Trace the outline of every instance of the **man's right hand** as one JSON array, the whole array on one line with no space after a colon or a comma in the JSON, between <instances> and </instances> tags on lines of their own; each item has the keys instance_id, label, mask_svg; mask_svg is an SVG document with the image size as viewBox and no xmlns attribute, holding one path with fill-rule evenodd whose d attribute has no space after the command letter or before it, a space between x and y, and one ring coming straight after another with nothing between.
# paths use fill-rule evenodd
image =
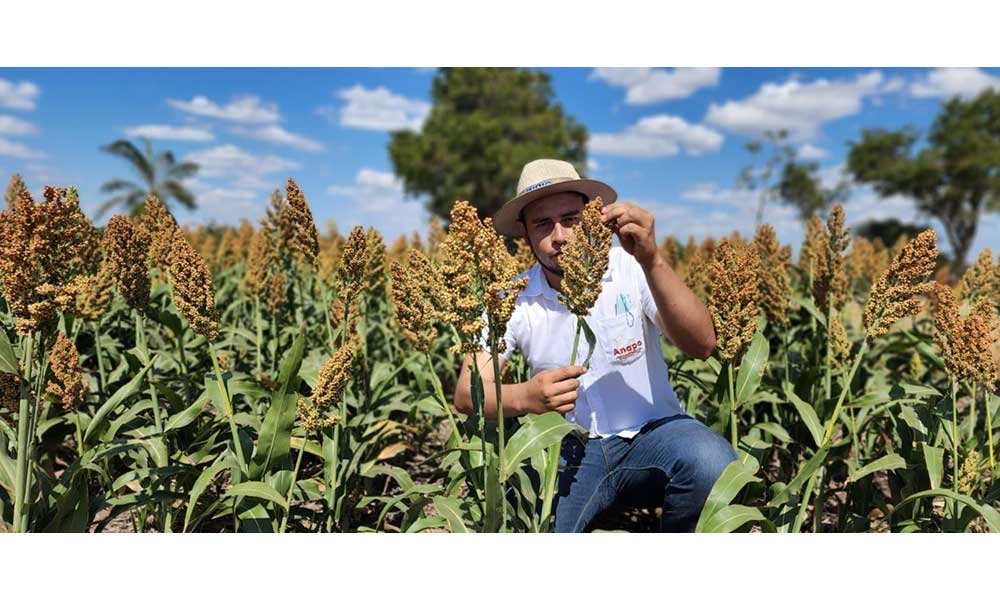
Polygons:
<instances>
[{"instance_id":1,"label":"man's right hand","mask_svg":"<svg viewBox=\"0 0 1000 600\"><path fill-rule=\"evenodd\" d=\"M574 409L577 398L577 390L580 384L578 377L587 371L583 366L567 366L543 371L533 376L529 382L530 392L530 405L526 407L527 412L538 414L553 411L564 414Z\"/></svg>"}]
</instances>

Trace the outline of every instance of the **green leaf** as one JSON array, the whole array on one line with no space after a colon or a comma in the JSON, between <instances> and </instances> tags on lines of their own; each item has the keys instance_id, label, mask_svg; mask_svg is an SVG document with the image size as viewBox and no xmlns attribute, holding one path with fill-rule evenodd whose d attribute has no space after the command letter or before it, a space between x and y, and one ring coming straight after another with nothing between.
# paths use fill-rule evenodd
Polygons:
<instances>
[{"instance_id":1,"label":"green leaf","mask_svg":"<svg viewBox=\"0 0 1000 600\"><path fill-rule=\"evenodd\" d=\"M786 383L784 387L787 399L790 401L798 412L803 422L807 427L815 442L817 447L821 446L824 435L824 430L813 407L802 400L795 394L790 383Z\"/></svg>"},{"instance_id":2,"label":"green leaf","mask_svg":"<svg viewBox=\"0 0 1000 600\"><path fill-rule=\"evenodd\" d=\"M779 491L768 504L768 506L775 507L779 507L790 499L791 495L797 493L800 487L812 476L822 463L829 451L829 447L823 447L801 468L799 472L788 485Z\"/></svg>"},{"instance_id":3,"label":"green leaf","mask_svg":"<svg viewBox=\"0 0 1000 600\"><path fill-rule=\"evenodd\" d=\"M175 414L170 417L164 426L164 432L185 427L194 421L202 412L211 399L209 393L202 393L198 400L180 412Z\"/></svg>"},{"instance_id":4,"label":"green leaf","mask_svg":"<svg viewBox=\"0 0 1000 600\"><path fill-rule=\"evenodd\" d=\"M902 469L906 469L906 461L897 454L892 453L885 456L881 457L859 469L849 476L848 481L858 481L867 476L877 471Z\"/></svg>"},{"instance_id":5,"label":"green leaf","mask_svg":"<svg viewBox=\"0 0 1000 600\"><path fill-rule=\"evenodd\" d=\"M276 490L268 484L260 481L249 481L234 485L226 491L223 497L253 497L272 502L287 510L288 506L285 498Z\"/></svg>"},{"instance_id":6,"label":"green leaf","mask_svg":"<svg viewBox=\"0 0 1000 600\"><path fill-rule=\"evenodd\" d=\"M435 496L433 499L434 506L438 513L446 519L448 529L453 533L468 533L470 532L464 521L461 501L455 497Z\"/></svg>"},{"instance_id":7,"label":"green leaf","mask_svg":"<svg viewBox=\"0 0 1000 600\"><path fill-rule=\"evenodd\" d=\"M0 329L0 372L12 374L19 374L19 365L15 354L8 337L3 329Z\"/></svg>"},{"instance_id":8,"label":"green leaf","mask_svg":"<svg viewBox=\"0 0 1000 600\"><path fill-rule=\"evenodd\" d=\"M114 410L125 400L140 391L144 377L152 366L152 361L144 367L127 383L121 387L100 407L88 426L84 435L84 443L91 442L100 428L106 421Z\"/></svg>"},{"instance_id":9,"label":"green leaf","mask_svg":"<svg viewBox=\"0 0 1000 600\"><path fill-rule=\"evenodd\" d=\"M705 531L709 521L717 512L727 507L746 484L760 480L755 474L757 469L754 464L746 464L740 461L732 461L724 470L713 486L707 498L695 531Z\"/></svg>"},{"instance_id":10,"label":"green leaf","mask_svg":"<svg viewBox=\"0 0 1000 600\"><path fill-rule=\"evenodd\" d=\"M737 406L744 404L758 389L766 362L769 355L769 344L762 332L758 330L753 337L749 348L741 361L736 382L736 400Z\"/></svg>"},{"instance_id":11,"label":"green leaf","mask_svg":"<svg viewBox=\"0 0 1000 600\"><path fill-rule=\"evenodd\" d=\"M491 533L500 531L502 518L501 511L502 503L506 501L503 497L502 492L503 486L499 479L499 471L498 458L492 451L486 458L486 487L485 491L486 501L486 512L484 520L486 531Z\"/></svg>"},{"instance_id":12,"label":"green leaf","mask_svg":"<svg viewBox=\"0 0 1000 600\"><path fill-rule=\"evenodd\" d=\"M926 443L922 443L922 450L930 484L932 490L940 488L943 475L944 453L944 449L929 445Z\"/></svg>"},{"instance_id":13,"label":"green leaf","mask_svg":"<svg viewBox=\"0 0 1000 600\"><path fill-rule=\"evenodd\" d=\"M758 429L771 435L778 441L786 444L792 442L792 438L785 428L779 424L774 422L764 421L753 426L753 429Z\"/></svg>"},{"instance_id":14,"label":"green leaf","mask_svg":"<svg viewBox=\"0 0 1000 600\"><path fill-rule=\"evenodd\" d=\"M755 521L767 521L759 509L740 505L724 506L703 523L699 522L699 528L695 531L706 533L730 533L748 522Z\"/></svg>"},{"instance_id":15,"label":"green leaf","mask_svg":"<svg viewBox=\"0 0 1000 600\"><path fill-rule=\"evenodd\" d=\"M966 495L956 493L951 490L944 488L939 489L921 491L907 497L894 507L889 517L906 504L921 498L929 497L942 496L946 497L961 503L971 508L981 516L982 516L994 533L1000 533L1000 513L992 507L987 505L981 505L972 498Z\"/></svg>"},{"instance_id":16,"label":"green leaf","mask_svg":"<svg viewBox=\"0 0 1000 600\"><path fill-rule=\"evenodd\" d=\"M826 320L825 315L822 314L816 306L812 299L808 297L796 297L795 299L799 304L803 308L825 328L826 328Z\"/></svg>"},{"instance_id":17,"label":"green leaf","mask_svg":"<svg viewBox=\"0 0 1000 600\"><path fill-rule=\"evenodd\" d=\"M552 445L560 442L564 436L575 429L580 429L577 425L568 422L561 414L554 412L549 412L539 415L526 415L522 420L522 425L509 440L505 449L504 458L505 463L501 470L501 481L506 481L522 461Z\"/></svg>"},{"instance_id":18,"label":"green leaf","mask_svg":"<svg viewBox=\"0 0 1000 600\"><path fill-rule=\"evenodd\" d=\"M579 321L586 340L588 344L588 351L584 360L581 364L586 367L589 367L590 363L596 344L596 337L593 331L585 319L578 318Z\"/></svg>"},{"instance_id":19,"label":"green leaf","mask_svg":"<svg viewBox=\"0 0 1000 600\"><path fill-rule=\"evenodd\" d=\"M249 470L250 479L261 482L266 475L276 470L290 470L289 458L291 434L296 414L296 395L295 391L298 371L301 365L304 351L305 335L300 331L293 343L292 349L285 356L282 362L276 389L261 427L258 440Z\"/></svg>"},{"instance_id":20,"label":"green leaf","mask_svg":"<svg viewBox=\"0 0 1000 600\"><path fill-rule=\"evenodd\" d=\"M187 507L185 515L183 531L187 531L190 521L198 500L201 495L219 473L228 468L232 468L236 467L236 463L231 458L227 458L214 464L203 471L199 476L192 487L187 503Z\"/></svg>"}]
</instances>

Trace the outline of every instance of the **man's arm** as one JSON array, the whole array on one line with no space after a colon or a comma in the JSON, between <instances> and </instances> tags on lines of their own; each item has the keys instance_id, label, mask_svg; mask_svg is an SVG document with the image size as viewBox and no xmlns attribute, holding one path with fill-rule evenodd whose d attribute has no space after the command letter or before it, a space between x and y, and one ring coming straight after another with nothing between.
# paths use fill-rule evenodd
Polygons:
<instances>
[{"instance_id":1,"label":"man's arm","mask_svg":"<svg viewBox=\"0 0 1000 600\"><path fill-rule=\"evenodd\" d=\"M688 355L702 359L708 358L717 344L711 315L703 303L687 286L657 251L655 258L649 266L642 265L649 289L657 309L657 324L664 335L675 345Z\"/></svg>"},{"instance_id":2,"label":"man's arm","mask_svg":"<svg viewBox=\"0 0 1000 600\"><path fill-rule=\"evenodd\" d=\"M584 372L583 366L572 366L543 371L537 374L527 382L516 384L501 384L504 417L515 417L530 413L539 414L551 411L566 413L575 407L579 382L576 378ZM475 354L484 386L484 409L487 420L496 420L497 411L496 402L495 382L491 354L484 352ZM461 367L455 391L454 402L456 409L465 414L473 414L474 410L471 394L472 362L472 354L466 354ZM500 355L498 363L501 371L507 360Z\"/></svg>"},{"instance_id":3,"label":"man's arm","mask_svg":"<svg viewBox=\"0 0 1000 600\"><path fill-rule=\"evenodd\" d=\"M653 215L628 201L604 206L601 219L616 232L624 250L636 258L643 271L657 310L657 324L665 336L675 345L688 355L703 359L710 356L716 345L714 326L708 309L683 282L660 254L656 244Z\"/></svg>"}]
</instances>

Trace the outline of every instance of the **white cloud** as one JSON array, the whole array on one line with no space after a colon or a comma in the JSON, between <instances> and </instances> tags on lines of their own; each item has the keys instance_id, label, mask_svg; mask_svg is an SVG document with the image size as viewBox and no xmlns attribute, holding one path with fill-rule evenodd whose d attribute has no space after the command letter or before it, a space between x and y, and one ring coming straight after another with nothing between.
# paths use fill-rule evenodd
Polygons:
<instances>
[{"instance_id":1,"label":"white cloud","mask_svg":"<svg viewBox=\"0 0 1000 600\"><path fill-rule=\"evenodd\" d=\"M641 105L689 97L703 87L715 86L719 83L720 68L678 68L670 70L641 67L637 68L596 68L589 78L602 80L613 86L626 88L626 103L632 105Z\"/></svg>"},{"instance_id":2,"label":"white cloud","mask_svg":"<svg viewBox=\"0 0 1000 600\"><path fill-rule=\"evenodd\" d=\"M0 135L14 135L18 136L25 135L32 135L38 133L37 127L28 121L22 120L12 116L6 115L0 115Z\"/></svg>"},{"instance_id":3,"label":"white cloud","mask_svg":"<svg viewBox=\"0 0 1000 600\"><path fill-rule=\"evenodd\" d=\"M682 151L696 156L708 151L714 151L720 148L724 139L722 135L713 129L697 124L692 124L677 116L662 114L642 118L636 123L626 128L623 132L611 134L603 133L594 134L590 139L589 150L594 153L649 158L675 155Z\"/></svg>"},{"instance_id":4,"label":"white cloud","mask_svg":"<svg viewBox=\"0 0 1000 600\"><path fill-rule=\"evenodd\" d=\"M587 164L587 169L591 174L598 171L600 168L600 164L594 159L588 157Z\"/></svg>"},{"instance_id":5,"label":"white cloud","mask_svg":"<svg viewBox=\"0 0 1000 600\"><path fill-rule=\"evenodd\" d=\"M264 176L301 168L300 163L273 155L254 155L232 144L225 144L192 153L184 158L200 165L199 175L208 178L233 178L235 188L259 189L276 187L285 176L280 175L273 181L264 179Z\"/></svg>"},{"instance_id":6,"label":"white cloud","mask_svg":"<svg viewBox=\"0 0 1000 600\"><path fill-rule=\"evenodd\" d=\"M421 198L404 198L403 183L391 173L368 168L363 168L356 173L353 183L349 185L331 185L326 189L330 195L347 200L346 204L334 207L333 216L344 232L355 224L375 227L388 242L394 239L401 234L408 234L413 231L420 231L423 236L430 218Z\"/></svg>"},{"instance_id":7,"label":"white cloud","mask_svg":"<svg viewBox=\"0 0 1000 600\"><path fill-rule=\"evenodd\" d=\"M892 89L897 85L894 80L887 84L879 70L857 75L854 79L819 79L805 84L793 78L784 83L765 83L751 96L742 100L731 100L721 104L711 103L705 120L709 123L730 131L753 136L761 135L764 131L786 129L792 138L801 140L813 138L818 132L823 123L860 112L863 98L887 92L886 88Z\"/></svg>"},{"instance_id":8,"label":"white cloud","mask_svg":"<svg viewBox=\"0 0 1000 600\"><path fill-rule=\"evenodd\" d=\"M25 145L10 141L0 137L0 156L5 156L24 159L39 159L47 156L42 152L33 150Z\"/></svg>"},{"instance_id":9,"label":"white cloud","mask_svg":"<svg viewBox=\"0 0 1000 600\"><path fill-rule=\"evenodd\" d=\"M320 107L317 112L331 119L338 118L341 126L382 131L406 129L419 130L430 110L430 103L394 94L382 86L370 90L359 84L339 91L335 94L347 103L339 111L331 107Z\"/></svg>"},{"instance_id":10,"label":"white cloud","mask_svg":"<svg viewBox=\"0 0 1000 600\"><path fill-rule=\"evenodd\" d=\"M211 131L197 127L151 124L148 124L125 128L125 134L130 137L147 137L151 139L156 139L201 142L214 140L214 136Z\"/></svg>"},{"instance_id":11,"label":"white cloud","mask_svg":"<svg viewBox=\"0 0 1000 600\"><path fill-rule=\"evenodd\" d=\"M915 81L910 86L910 93L917 97L933 97L942 96L951 97L956 95L966 98L971 98L984 89L989 88L1000 90L1000 78L989 74L977 68L964 68L938 68L930 70L926 76Z\"/></svg>"},{"instance_id":12,"label":"white cloud","mask_svg":"<svg viewBox=\"0 0 1000 600\"><path fill-rule=\"evenodd\" d=\"M180 223L189 225L217 223L234 225L242 219L257 220L263 217L266 204L266 195L254 190L210 185L198 179L185 181L185 184L195 195L197 209L193 211L185 210L176 210L175 215Z\"/></svg>"},{"instance_id":13,"label":"white cloud","mask_svg":"<svg viewBox=\"0 0 1000 600\"><path fill-rule=\"evenodd\" d=\"M34 110L36 101L42 90L34 83L27 81L23 81L16 83L4 79L0 79L0 107L5 108L25 110Z\"/></svg>"},{"instance_id":14,"label":"white cloud","mask_svg":"<svg viewBox=\"0 0 1000 600\"><path fill-rule=\"evenodd\" d=\"M804 160L817 160L825 158L830 154L826 150L820 147L807 143L798 148L797 156Z\"/></svg>"},{"instance_id":15,"label":"white cloud","mask_svg":"<svg viewBox=\"0 0 1000 600\"><path fill-rule=\"evenodd\" d=\"M349 186L332 185L327 188L327 192L332 195L351 199L357 208L363 212L382 213L390 213L404 205L414 203L403 199L403 183L390 173L363 168L356 174L354 184Z\"/></svg>"},{"instance_id":16,"label":"white cloud","mask_svg":"<svg viewBox=\"0 0 1000 600\"><path fill-rule=\"evenodd\" d=\"M199 95L188 101L168 99L167 103L176 109L195 115L242 123L255 124L266 124L275 123L282 120L277 103L262 103L260 99L252 95L236 97L227 104L223 105L217 104L206 97Z\"/></svg>"},{"instance_id":17,"label":"white cloud","mask_svg":"<svg viewBox=\"0 0 1000 600\"><path fill-rule=\"evenodd\" d=\"M269 125L256 128L234 128L231 132L242 136L288 146L310 152L319 152L324 150L323 144L310 138L290 132L279 125Z\"/></svg>"}]
</instances>

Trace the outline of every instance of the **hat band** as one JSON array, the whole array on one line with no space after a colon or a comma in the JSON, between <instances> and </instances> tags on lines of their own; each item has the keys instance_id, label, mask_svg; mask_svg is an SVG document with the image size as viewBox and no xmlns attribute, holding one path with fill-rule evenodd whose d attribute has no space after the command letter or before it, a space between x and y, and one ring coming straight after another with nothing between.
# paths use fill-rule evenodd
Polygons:
<instances>
[{"instance_id":1,"label":"hat band","mask_svg":"<svg viewBox=\"0 0 1000 600\"><path fill-rule=\"evenodd\" d=\"M566 181L579 180L571 177L555 177L542 180L527 186L517 194L520 196L541 188Z\"/></svg>"}]
</instances>

